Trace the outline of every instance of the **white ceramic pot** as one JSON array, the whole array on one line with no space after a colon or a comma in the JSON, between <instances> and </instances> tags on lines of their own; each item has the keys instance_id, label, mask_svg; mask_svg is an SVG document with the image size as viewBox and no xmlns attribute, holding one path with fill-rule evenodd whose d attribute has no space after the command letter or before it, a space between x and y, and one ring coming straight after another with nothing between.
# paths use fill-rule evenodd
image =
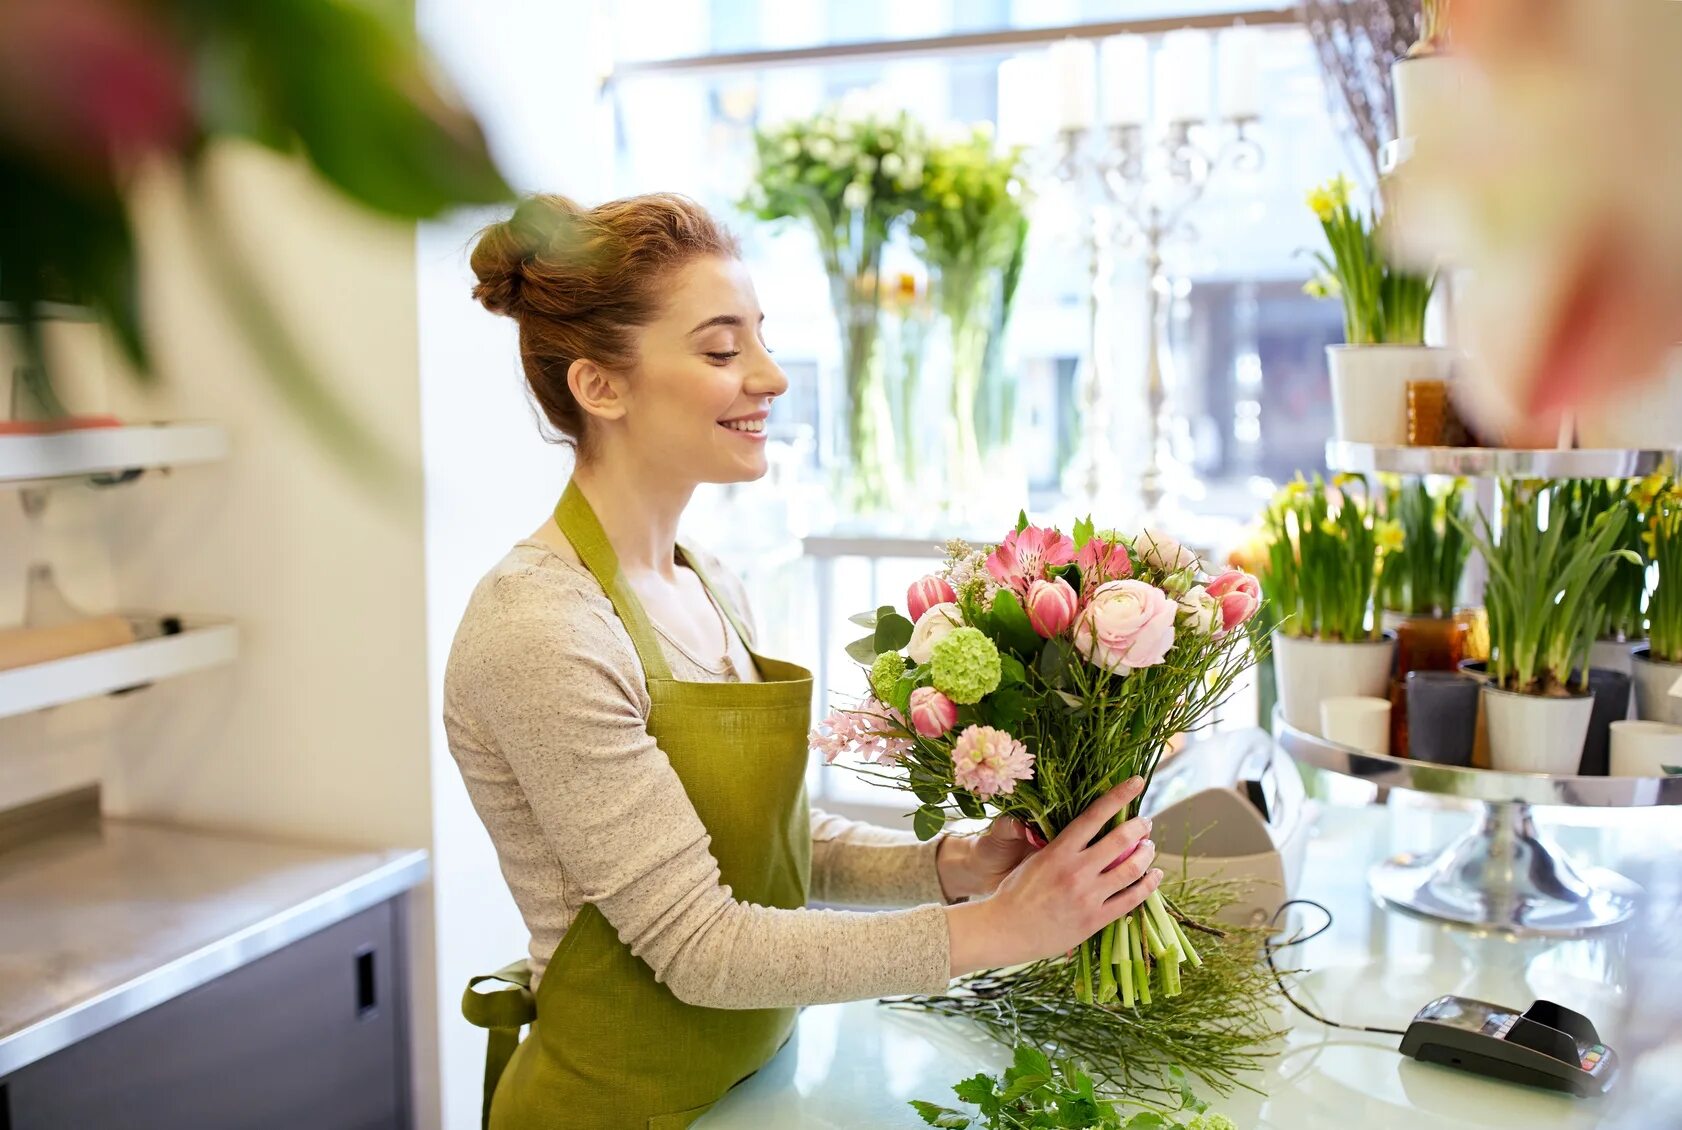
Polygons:
<instances>
[{"instance_id":1,"label":"white ceramic pot","mask_svg":"<svg viewBox=\"0 0 1682 1130\"><path fill-rule=\"evenodd\" d=\"M1682 698L1671 691L1682 679L1682 663L1657 662L1651 659L1648 647L1641 647L1633 652L1631 659L1631 674L1634 691L1636 715L1638 719L1682 725Z\"/></svg>"},{"instance_id":2,"label":"white ceramic pot","mask_svg":"<svg viewBox=\"0 0 1682 1130\"><path fill-rule=\"evenodd\" d=\"M1453 350L1431 346L1389 345L1335 345L1327 347L1336 438L1343 441L1397 446L1407 444L1407 384L1412 381L1451 379L1457 354Z\"/></svg>"},{"instance_id":3,"label":"white ceramic pot","mask_svg":"<svg viewBox=\"0 0 1682 1130\"><path fill-rule=\"evenodd\" d=\"M1499 771L1575 776L1581 762L1594 702L1593 695L1557 696L1528 695L1502 690L1486 683L1483 689L1483 705L1487 723L1492 768Z\"/></svg>"},{"instance_id":4,"label":"white ceramic pot","mask_svg":"<svg viewBox=\"0 0 1682 1130\"><path fill-rule=\"evenodd\" d=\"M1612 722L1610 740L1610 775L1615 776L1661 778L1666 776L1670 767L1682 766L1682 727L1659 722L1635 720L1621 720Z\"/></svg>"},{"instance_id":5,"label":"white ceramic pot","mask_svg":"<svg viewBox=\"0 0 1682 1130\"><path fill-rule=\"evenodd\" d=\"M1274 632L1272 639L1272 652L1279 701L1287 724L1315 736L1323 736L1319 705L1324 699L1351 696L1386 697L1394 648L1394 637L1362 642L1325 641L1287 636Z\"/></svg>"},{"instance_id":6,"label":"white ceramic pot","mask_svg":"<svg viewBox=\"0 0 1682 1130\"><path fill-rule=\"evenodd\" d=\"M1606 395L1599 395L1578 413L1578 445L1584 448L1675 449L1682 434L1682 346L1672 351L1663 374L1652 381Z\"/></svg>"},{"instance_id":7,"label":"white ceramic pot","mask_svg":"<svg viewBox=\"0 0 1682 1130\"><path fill-rule=\"evenodd\" d=\"M1432 54L1399 60L1390 68L1396 112L1396 136L1400 139L1411 139L1418 136L1419 127L1434 120L1441 123L1445 107L1453 107L1459 98L1465 67L1463 60L1448 54Z\"/></svg>"}]
</instances>

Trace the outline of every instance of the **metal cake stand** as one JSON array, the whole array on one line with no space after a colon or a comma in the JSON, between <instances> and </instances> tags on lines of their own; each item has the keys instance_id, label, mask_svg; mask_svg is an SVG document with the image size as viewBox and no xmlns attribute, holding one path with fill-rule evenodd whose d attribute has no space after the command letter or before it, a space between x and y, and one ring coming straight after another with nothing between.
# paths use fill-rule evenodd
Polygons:
<instances>
[{"instance_id":1,"label":"metal cake stand","mask_svg":"<svg viewBox=\"0 0 1682 1130\"><path fill-rule=\"evenodd\" d=\"M1368 875L1374 894L1383 904L1424 917L1515 936L1575 937L1622 922L1632 914L1641 888L1612 870L1574 865L1560 848L1534 826L1531 808L1537 805L1627 808L1682 804L1682 776L1658 778L1555 776L1445 766L1360 751L1291 727L1276 708L1273 729L1279 745L1300 762L1379 786L1459 797L1477 804L1476 820L1465 834L1434 852L1401 854L1375 866Z\"/></svg>"}]
</instances>

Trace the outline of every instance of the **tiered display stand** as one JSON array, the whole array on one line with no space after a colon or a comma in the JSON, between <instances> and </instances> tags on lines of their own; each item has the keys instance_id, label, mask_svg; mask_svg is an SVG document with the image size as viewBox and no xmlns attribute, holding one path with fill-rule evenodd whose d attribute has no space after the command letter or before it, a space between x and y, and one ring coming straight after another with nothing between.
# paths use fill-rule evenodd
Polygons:
<instances>
[{"instance_id":1,"label":"tiered display stand","mask_svg":"<svg viewBox=\"0 0 1682 1130\"><path fill-rule=\"evenodd\" d=\"M1459 797L1478 806L1472 829L1434 852L1399 855L1376 866L1368 875L1374 895L1384 904L1406 912L1483 930L1521 936L1575 937L1622 922L1632 914L1641 889L1624 877L1600 867L1579 867L1534 826L1532 806L1609 807L1627 808L1682 804L1682 776L1659 778L1556 776L1446 766L1357 750L1292 728L1276 710L1273 729L1281 747L1303 763L1380 786ZM1334 471L1477 477L1631 478L1679 463L1677 451L1546 450L1386 447L1334 441L1327 446L1327 465Z\"/></svg>"}]
</instances>

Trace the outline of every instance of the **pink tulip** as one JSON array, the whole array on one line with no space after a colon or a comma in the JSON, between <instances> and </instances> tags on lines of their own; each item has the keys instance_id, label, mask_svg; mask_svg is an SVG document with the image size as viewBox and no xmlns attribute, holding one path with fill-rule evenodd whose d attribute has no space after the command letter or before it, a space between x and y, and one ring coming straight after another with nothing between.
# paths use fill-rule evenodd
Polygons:
<instances>
[{"instance_id":1,"label":"pink tulip","mask_svg":"<svg viewBox=\"0 0 1682 1130\"><path fill-rule=\"evenodd\" d=\"M1033 581L1044 579L1047 569L1071 563L1075 559L1074 540L1054 529L1029 526L1018 532L1011 532L985 562L988 572L1000 585L1012 589L1019 598L1026 595Z\"/></svg>"},{"instance_id":2,"label":"pink tulip","mask_svg":"<svg viewBox=\"0 0 1682 1130\"><path fill-rule=\"evenodd\" d=\"M942 603L956 602L957 596L951 585L944 578L934 575L927 575L912 584L908 590L907 597L908 612L913 623L918 622L929 608Z\"/></svg>"},{"instance_id":3,"label":"pink tulip","mask_svg":"<svg viewBox=\"0 0 1682 1130\"><path fill-rule=\"evenodd\" d=\"M1032 627L1043 638L1051 638L1062 634L1073 621L1079 606L1078 596L1072 587L1060 577L1052 580L1035 580L1030 587L1024 605Z\"/></svg>"},{"instance_id":4,"label":"pink tulip","mask_svg":"<svg viewBox=\"0 0 1682 1130\"><path fill-rule=\"evenodd\" d=\"M1225 634L1252 618L1258 610L1261 600L1260 584L1257 578L1241 570L1233 569L1220 574L1206 586L1207 593L1219 601L1222 621L1220 634Z\"/></svg>"},{"instance_id":5,"label":"pink tulip","mask_svg":"<svg viewBox=\"0 0 1682 1130\"><path fill-rule=\"evenodd\" d=\"M1107 671L1124 675L1134 669L1160 663L1173 643L1175 619L1180 607L1160 589L1142 581L1128 579L1106 583L1095 590L1074 624L1074 647L1088 661Z\"/></svg>"},{"instance_id":6,"label":"pink tulip","mask_svg":"<svg viewBox=\"0 0 1682 1130\"><path fill-rule=\"evenodd\" d=\"M936 738L946 733L957 723L957 706L949 697L932 687L918 687L910 695L909 712L912 725L918 734L926 738Z\"/></svg>"},{"instance_id":7,"label":"pink tulip","mask_svg":"<svg viewBox=\"0 0 1682 1130\"><path fill-rule=\"evenodd\" d=\"M1080 550L1077 561L1080 570L1083 592L1090 593L1099 586L1109 581L1129 577L1132 572L1132 564L1126 547L1118 540L1109 540L1095 535Z\"/></svg>"}]
</instances>

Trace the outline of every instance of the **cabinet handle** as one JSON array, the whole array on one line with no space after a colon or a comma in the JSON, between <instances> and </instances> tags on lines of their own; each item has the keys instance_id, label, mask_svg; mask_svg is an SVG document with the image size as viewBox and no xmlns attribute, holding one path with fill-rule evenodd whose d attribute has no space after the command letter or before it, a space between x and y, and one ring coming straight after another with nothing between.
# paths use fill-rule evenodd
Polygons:
<instances>
[{"instance_id":1,"label":"cabinet handle","mask_svg":"<svg viewBox=\"0 0 1682 1130\"><path fill-rule=\"evenodd\" d=\"M375 972L375 950L370 947L358 951L355 956L355 973L357 1000L357 1019L367 1019L377 1012L377 1002ZM0 1122L0 1130L7 1130L4 1124Z\"/></svg>"}]
</instances>

